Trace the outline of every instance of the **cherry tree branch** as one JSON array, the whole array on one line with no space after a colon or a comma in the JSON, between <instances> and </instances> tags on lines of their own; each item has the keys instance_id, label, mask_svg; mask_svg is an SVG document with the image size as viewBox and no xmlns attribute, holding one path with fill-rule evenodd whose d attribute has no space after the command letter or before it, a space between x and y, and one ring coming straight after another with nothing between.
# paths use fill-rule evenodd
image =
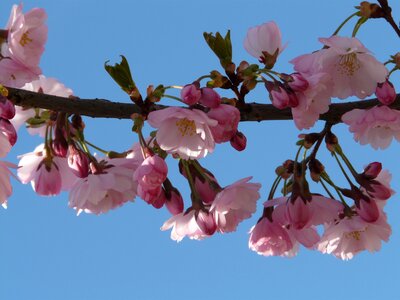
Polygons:
<instances>
[{"instance_id":1,"label":"cherry tree branch","mask_svg":"<svg viewBox=\"0 0 400 300\"><path fill-rule=\"evenodd\" d=\"M39 93L13 88L7 88L9 92L8 98L16 105L31 108L41 108L71 114L77 114L97 118L130 119L133 113L142 113L141 108L135 104L129 103L114 102L109 100L101 99L90 99L66 98ZM290 109L279 110L270 104L254 103L248 103L238 106L241 113L241 121L252 121L281 120L293 120L292 114ZM379 104L378 99L373 99L331 104L328 112L320 116L321 119L333 124L341 122L341 116L345 113L353 109L367 109ZM395 102L391 106L391 108L400 109L400 94L398 94ZM155 104L151 106L150 111L162 109L168 107L163 105Z\"/></svg>"}]
</instances>

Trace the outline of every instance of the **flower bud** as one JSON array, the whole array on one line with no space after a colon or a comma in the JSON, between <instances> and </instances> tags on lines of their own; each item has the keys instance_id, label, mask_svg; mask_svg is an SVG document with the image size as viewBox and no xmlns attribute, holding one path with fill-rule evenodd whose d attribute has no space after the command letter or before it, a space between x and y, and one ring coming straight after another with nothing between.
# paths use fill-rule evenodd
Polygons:
<instances>
[{"instance_id":1,"label":"flower bud","mask_svg":"<svg viewBox=\"0 0 400 300\"><path fill-rule=\"evenodd\" d=\"M231 138L230 143L232 147L238 151L243 151L246 147L247 143L247 139L245 135L241 132L237 131L235 135Z\"/></svg>"},{"instance_id":2,"label":"flower bud","mask_svg":"<svg viewBox=\"0 0 400 300\"><path fill-rule=\"evenodd\" d=\"M176 215L182 213L184 208L184 204L183 199L181 195L178 190L174 188L171 191L169 200L167 196L167 198L165 203L166 207L168 210L172 215Z\"/></svg>"},{"instance_id":3,"label":"flower bud","mask_svg":"<svg viewBox=\"0 0 400 300\"><path fill-rule=\"evenodd\" d=\"M369 201L362 199L361 199L358 206L356 206L356 210L358 214L361 218L367 222L374 222L379 219L380 214L379 209L376 203L373 199L369 199Z\"/></svg>"},{"instance_id":4,"label":"flower bud","mask_svg":"<svg viewBox=\"0 0 400 300\"><path fill-rule=\"evenodd\" d=\"M363 173L362 174L365 178L370 179L374 179L378 176L382 169L382 164L379 162L372 162L366 166Z\"/></svg>"},{"instance_id":5,"label":"flower bud","mask_svg":"<svg viewBox=\"0 0 400 300\"><path fill-rule=\"evenodd\" d=\"M330 131L328 131L325 137L325 141L327 149L332 152L335 152L337 147L338 147L338 139L336 135L335 135Z\"/></svg>"},{"instance_id":6,"label":"flower bud","mask_svg":"<svg viewBox=\"0 0 400 300\"><path fill-rule=\"evenodd\" d=\"M71 170L76 176L81 178L85 178L88 176L89 172L89 160L85 153L71 145L69 147L68 164Z\"/></svg>"},{"instance_id":7,"label":"flower bud","mask_svg":"<svg viewBox=\"0 0 400 300\"><path fill-rule=\"evenodd\" d=\"M192 105L197 104L200 99L202 94L201 90L194 84L187 84L189 85L185 85L181 91L181 98L185 104Z\"/></svg>"},{"instance_id":8,"label":"flower bud","mask_svg":"<svg viewBox=\"0 0 400 300\"><path fill-rule=\"evenodd\" d=\"M198 225L200 229L204 234L209 235L213 235L217 229L217 225L215 221L214 217L212 213L202 211L198 211L198 213L196 219Z\"/></svg>"},{"instance_id":9,"label":"flower bud","mask_svg":"<svg viewBox=\"0 0 400 300\"><path fill-rule=\"evenodd\" d=\"M219 106L221 102L221 98L219 94L213 89L211 88L205 87L201 89L201 96L199 100L200 103L205 106L209 108L215 108Z\"/></svg>"},{"instance_id":10,"label":"flower bud","mask_svg":"<svg viewBox=\"0 0 400 300\"><path fill-rule=\"evenodd\" d=\"M381 103L385 105L389 105L395 101L396 99L396 93L395 89L393 85L390 81L386 80L386 81L382 83L378 83L375 93L378 99Z\"/></svg>"},{"instance_id":11,"label":"flower bud","mask_svg":"<svg viewBox=\"0 0 400 300\"><path fill-rule=\"evenodd\" d=\"M0 97L0 117L3 118L10 120L11 119L15 116L15 107L13 103L6 98L1 96Z\"/></svg>"},{"instance_id":12,"label":"flower bud","mask_svg":"<svg viewBox=\"0 0 400 300\"><path fill-rule=\"evenodd\" d=\"M17 133L14 127L10 122L9 120L2 118L0 118L0 135L1 133L3 134L8 138L9 142L12 146L16 143L17 139Z\"/></svg>"},{"instance_id":13,"label":"flower bud","mask_svg":"<svg viewBox=\"0 0 400 300\"><path fill-rule=\"evenodd\" d=\"M290 80L287 81L289 87L293 89L293 91L298 92L302 92L306 90L308 88L309 84L307 80L299 73L294 73L290 75Z\"/></svg>"},{"instance_id":14,"label":"flower bud","mask_svg":"<svg viewBox=\"0 0 400 300\"><path fill-rule=\"evenodd\" d=\"M308 167L310 171L310 175L313 181L318 182L320 181L320 176L324 170L325 169L323 164L317 159L313 158L311 158L309 162Z\"/></svg>"}]
</instances>

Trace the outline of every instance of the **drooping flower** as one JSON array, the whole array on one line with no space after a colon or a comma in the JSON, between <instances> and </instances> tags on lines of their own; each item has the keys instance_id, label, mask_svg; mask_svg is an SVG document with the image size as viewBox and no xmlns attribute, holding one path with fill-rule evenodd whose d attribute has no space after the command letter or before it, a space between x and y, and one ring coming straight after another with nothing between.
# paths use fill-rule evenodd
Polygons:
<instances>
[{"instance_id":1,"label":"drooping flower","mask_svg":"<svg viewBox=\"0 0 400 300\"><path fill-rule=\"evenodd\" d=\"M278 56L283 50L284 48L281 41L281 33L276 23L271 21L258 26L250 28L247 33L246 37L244 41L244 47L249 54L256 58L261 62L266 64L268 68L272 68L275 63Z\"/></svg>"},{"instance_id":2,"label":"drooping flower","mask_svg":"<svg viewBox=\"0 0 400 300\"><path fill-rule=\"evenodd\" d=\"M344 99L350 96L356 96L361 99L371 95L375 92L377 84L385 81L388 74L388 71L384 65L376 60L358 39L338 36L333 36L329 38L320 38L319 40L327 47L314 53L300 56L291 61L294 65L295 70L304 74L326 73L330 74L332 82L332 97L336 97Z\"/></svg>"},{"instance_id":3,"label":"drooping flower","mask_svg":"<svg viewBox=\"0 0 400 300\"><path fill-rule=\"evenodd\" d=\"M184 212L173 216L162 225L161 230L164 231L172 228L171 233L171 239L179 242L186 236L191 239L200 240L209 237L211 232L210 228L214 226L208 226L202 216L198 222L196 215L197 210L191 209L190 211ZM198 223L203 222L201 229ZM208 222L212 223L212 217Z\"/></svg>"},{"instance_id":4,"label":"drooping flower","mask_svg":"<svg viewBox=\"0 0 400 300\"><path fill-rule=\"evenodd\" d=\"M135 159L123 158L116 158L114 159L107 159L102 161L96 166L91 162L91 168L92 172L85 178L76 181L70 192L69 199L69 206L75 209L78 215L82 212L97 214L105 213L126 203L133 200L136 195L137 187L137 183L132 179L132 175L138 166Z\"/></svg>"},{"instance_id":5,"label":"drooping flower","mask_svg":"<svg viewBox=\"0 0 400 300\"><path fill-rule=\"evenodd\" d=\"M226 187L220 192L216 196L209 211L214 213L215 218L218 229L222 233L235 231L239 223L248 218L256 211L256 203L260 196L259 191L261 185L257 183L249 183L249 180L253 177L247 177L236 182Z\"/></svg>"},{"instance_id":6,"label":"drooping flower","mask_svg":"<svg viewBox=\"0 0 400 300\"><path fill-rule=\"evenodd\" d=\"M138 184L138 196L150 204L154 203L160 196L162 189L162 183L166 180L167 176L168 168L166 162L160 157L156 155L147 157L137 169L134 173L133 178Z\"/></svg>"},{"instance_id":7,"label":"drooping flower","mask_svg":"<svg viewBox=\"0 0 400 300\"><path fill-rule=\"evenodd\" d=\"M354 133L354 139L362 145L369 144L375 149L384 149L388 147L393 139L400 141L400 112L392 109L386 106L376 106L372 108L364 110L358 109L351 110L342 116L342 121L349 126L350 132Z\"/></svg>"},{"instance_id":8,"label":"drooping flower","mask_svg":"<svg viewBox=\"0 0 400 300\"><path fill-rule=\"evenodd\" d=\"M372 252L380 250L382 240L387 242L391 233L391 227L387 222L385 214L382 212L379 219L374 222L367 222L357 215L350 218L346 217L337 222L333 222L326 226L325 231L320 241L317 246L317 249L323 253L331 254L343 260L348 260L353 258L358 253L365 250Z\"/></svg>"},{"instance_id":9,"label":"drooping flower","mask_svg":"<svg viewBox=\"0 0 400 300\"><path fill-rule=\"evenodd\" d=\"M196 109L191 110L178 107L170 107L168 108L151 112L148 117L149 124L153 127L158 128L156 139L161 149L169 153L178 155L183 159L197 159L205 156L214 150L215 144L210 127L216 126L218 122L209 118L204 112Z\"/></svg>"}]
</instances>

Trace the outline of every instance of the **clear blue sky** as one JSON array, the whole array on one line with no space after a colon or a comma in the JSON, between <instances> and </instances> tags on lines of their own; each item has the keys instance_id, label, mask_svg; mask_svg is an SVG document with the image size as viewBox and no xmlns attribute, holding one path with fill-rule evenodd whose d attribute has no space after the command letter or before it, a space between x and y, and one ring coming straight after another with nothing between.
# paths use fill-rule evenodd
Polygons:
<instances>
[{"instance_id":1,"label":"clear blue sky","mask_svg":"<svg viewBox=\"0 0 400 300\"><path fill-rule=\"evenodd\" d=\"M0 210L0 300L86 299L90 300L123 299L325 299L396 299L399 295L400 206L397 194L390 200L386 208L393 231L391 241L377 254L362 253L350 262L344 262L327 255L302 249L298 256L292 259L262 257L247 249L248 231L261 213L261 205L274 178L273 171L278 164L294 156L297 131L292 122L273 122L258 124L241 124L240 129L248 136L248 150L239 154L227 146L219 146L213 155L201 161L214 172L223 186L250 175L263 184L259 210L251 220L244 222L236 233L216 236L200 242L186 239L178 244L169 239L169 233L158 230L169 215L164 209L157 211L140 200L99 217L83 214L78 217L67 206L67 194L52 198L38 198L29 187L15 183L14 194L9 200L9 210ZM122 101L129 101L103 70L105 60L117 61L120 53L127 56L137 83L143 91L148 84L185 84L219 66L216 59L203 41L202 32L232 30L234 60L253 60L243 49L242 42L248 28L270 20L276 21L288 46L281 56L277 69L288 72L292 70L287 62L295 56L318 49L317 37L328 37L343 19L352 13L357 1L260 1L146 1L45 0L24 2L26 10L36 6L44 7L48 13L49 38L41 65L45 75L58 78L74 91L76 96L93 98L98 97ZM384 151L374 151L371 147L355 144L344 125L334 127L355 166L360 169L370 161L380 161L393 172L393 189L400 191L399 143ZM123 150L135 142L136 138L130 131L129 121L87 119L87 137L106 149ZM400 49L400 42L391 29L380 19L362 28L359 37L381 61ZM17 155L31 151L41 141L21 131L19 142L8 159L15 162ZM0 0L0 24L6 24L13 1ZM173 173L176 168L169 160L172 180L188 199L188 190L181 178ZM267 103L267 94L259 88L250 100ZM391 0L396 20L400 20L400 3ZM322 155L328 168L333 165L328 155Z\"/></svg>"}]
</instances>

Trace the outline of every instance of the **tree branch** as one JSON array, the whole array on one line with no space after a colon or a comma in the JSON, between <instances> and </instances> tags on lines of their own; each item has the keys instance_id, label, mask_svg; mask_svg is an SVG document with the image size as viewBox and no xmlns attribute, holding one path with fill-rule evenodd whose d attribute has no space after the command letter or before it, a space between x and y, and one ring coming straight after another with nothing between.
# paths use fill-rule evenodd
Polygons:
<instances>
[{"instance_id":1,"label":"tree branch","mask_svg":"<svg viewBox=\"0 0 400 300\"><path fill-rule=\"evenodd\" d=\"M129 103L114 102L109 100L99 99L92 99L66 98L39 93L13 88L7 88L9 92L9 98L15 105L32 108L40 108L72 114L77 114L97 118L130 119L133 113L141 113L141 109L137 105ZM249 103L239 107L241 117L241 121L251 121L280 120L289 120L293 119L290 109L279 110L270 104L253 103ZM376 99L331 104L328 112L320 116L320 119L333 123L340 123L343 114L353 109L368 109L380 103ZM391 106L391 108L400 109L400 94L398 94L395 102ZM168 107L163 105L154 104L150 110L158 110Z\"/></svg>"}]
</instances>

